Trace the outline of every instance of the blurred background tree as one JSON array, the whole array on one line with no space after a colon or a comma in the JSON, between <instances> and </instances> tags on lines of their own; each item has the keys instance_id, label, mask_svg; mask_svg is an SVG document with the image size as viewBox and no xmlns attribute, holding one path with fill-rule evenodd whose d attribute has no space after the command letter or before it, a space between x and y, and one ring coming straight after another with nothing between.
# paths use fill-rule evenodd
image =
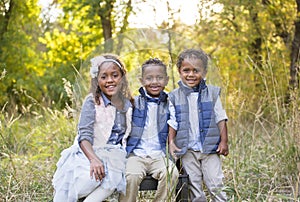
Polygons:
<instances>
[{"instance_id":1,"label":"blurred background tree","mask_svg":"<svg viewBox=\"0 0 300 202\"><path fill-rule=\"evenodd\" d=\"M163 50L169 52L169 57L166 61L172 69L172 88L176 87L176 69L173 69L176 56L183 48L194 47L200 47L209 53L218 68L223 81L228 87L228 92L232 93L238 88L242 88L250 99L249 105L254 107L266 90L264 82L272 82L272 78L262 82L262 74L278 78L281 86L280 93L289 95L289 90L298 89L299 83L299 63L298 59L299 45L299 6L295 0L281 1L277 0L243 1L219 0L211 1L203 0L193 5L197 8L191 23L187 24L187 18L179 16L184 12L189 12L169 0L148 2L141 0L57 0L50 2L41 8L38 0L25 1L13 0L5 0L1 2L0 31L0 63L1 71L7 74L0 84L1 95L0 105L31 104L33 99L37 102L47 106L52 105L60 109L70 103L63 86L63 78L74 84L81 68L86 68L87 63L83 66L84 62L94 55L104 52L111 52L121 55L126 53L128 44L124 44L124 40L131 41L131 45L135 43L137 53L127 60L133 59L138 55L138 50L146 49L150 51L148 55L144 55L140 62L156 51L155 43L164 44ZM148 41L143 47L135 42L138 38L130 38L127 33L141 28L158 29L168 31L167 41L159 38L157 42ZM152 25L142 25L150 11L154 17ZM272 75L262 64L267 61L272 64ZM129 62L127 66L129 70L136 68L139 64ZM138 19L139 25L133 23L133 19ZM180 36L188 40L176 40ZM256 92L250 94L250 89Z\"/></svg>"}]
</instances>

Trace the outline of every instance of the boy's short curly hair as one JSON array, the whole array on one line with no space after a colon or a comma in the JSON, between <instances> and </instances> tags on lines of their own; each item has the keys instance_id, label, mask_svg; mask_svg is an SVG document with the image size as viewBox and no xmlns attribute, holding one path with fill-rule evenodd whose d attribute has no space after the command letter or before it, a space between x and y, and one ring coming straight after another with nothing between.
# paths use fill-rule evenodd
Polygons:
<instances>
[{"instance_id":1,"label":"boy's short curly hair","mask_svg":"<svg viewBox=\"0 0 300 202\"><path fill-rule=\"evenodd\" d=\"M162 63L164 62L157 58L151 58L147 60L142 64L142 76L144 72L144 70L147 66L154 65L161 66L163 67L166 74L167 74L167 68L166 64Z\"/></svg>"},{"instance_id":2,"label":"boy's short curly hair","mask_svg":"<svg viewBox=\"0 0 300 202\"><path fill-rule=\"evenodd\" d=\"M196 59L200 59L202 61L203 67L206 70L208 66L208 61L209 57L208 56L203 50L199 49L187 49L183 51L178 55L176 66L179 68L177 69L181 68L183 60L186 59L191 58Z\"/></svg>"}]
</instances>

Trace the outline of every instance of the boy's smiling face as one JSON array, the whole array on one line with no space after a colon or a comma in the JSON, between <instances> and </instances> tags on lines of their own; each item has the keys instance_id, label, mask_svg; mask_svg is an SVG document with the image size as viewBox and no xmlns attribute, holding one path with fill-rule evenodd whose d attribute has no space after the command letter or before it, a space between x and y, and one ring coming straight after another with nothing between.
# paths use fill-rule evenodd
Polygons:
<instances>
[{"instance_id":1,"label":"boy's smiling face","mask_svg":"<svg viewBox=\"0 0 300 202\"><path fill-rule=\"evenodd\" d=\"M147 94L151 96L152 97L159 97L161 91L163 91L168 82L168 77L166 74L165 68L162 66L154 64L147 66L144 68L142 77L140 80L143 86L145 87Z\"/></svg>"},{"instance_id":2,"label":"boy's smiling face","mask_svg":"<svg viewBox=\"0 0 300 202\"><path fill-rule=\"evenodd\" d=\"M180 77L183 83L188 86L192 88L198 86L201 81L205 76L206 75L206 71L204 70L203 65L201 60L196 58L187 58L182 61L182 64L179 70Z\"/></svg>"}]
</instances>

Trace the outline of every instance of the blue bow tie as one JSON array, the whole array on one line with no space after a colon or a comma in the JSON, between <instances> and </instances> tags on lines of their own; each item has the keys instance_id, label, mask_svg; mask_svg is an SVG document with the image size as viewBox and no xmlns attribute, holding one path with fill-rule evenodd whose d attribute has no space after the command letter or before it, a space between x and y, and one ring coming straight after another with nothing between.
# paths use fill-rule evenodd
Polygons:
<instances>
[{"instance_id":1,"label":"blue bow tie","mask_svg":"<svg viewBox=\"0 0 300 202\"><path fill-rule=\"evenodd\" d=\"M147 102L150 102L159 103L159 99L157 98L155 98L147 97Z\"/></svg>"},{"instance_id":2,"label":"blue bow tie","mask_svg":"<svg viewBox=\"0 0 300 202\"><path fill-rule=\"evenodd\" d=\"M197 87L193 87L193 91L195 92L199 92L199 85L195 86Z\"/></svg>"}]
</instances>

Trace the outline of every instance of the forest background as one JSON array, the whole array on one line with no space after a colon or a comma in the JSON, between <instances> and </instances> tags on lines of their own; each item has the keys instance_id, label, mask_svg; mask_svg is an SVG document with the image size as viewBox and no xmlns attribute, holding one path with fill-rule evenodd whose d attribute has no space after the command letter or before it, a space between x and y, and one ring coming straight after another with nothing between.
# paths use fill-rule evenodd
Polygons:
<instances>
[{"instance_id":1,"label":"forest background","mask_svg":"<svg viewBox=\"0 0 300 202\"><path fill-rule=\"evenodd\" d=\"M76 135L76 126L82 102L89 89L89 60L94 56L106 52L118 54L126 65L132 94L137 95L139 69L142 63L150 57L159 57L167 64L170 81L166 90L170 91L177 87L178 76L175 64L179 52L186 48L201 48L208 53L211 58L208 77L208 82L222 87L222 98L229 117L229 139L230 153L228 157L222 158L226 189L230 201L299 201L300 141L299 71L300 21L300 0L213 0L191 1L159 0L150 1L142 0L60 0L49 1L43 8L37 0L0 0L0 110L0 201L51 201L53 190L51 181L60 152L72 144ZM191 21L187 21L187 17L180 14L184 11L192 16ZM140 201L146 201L151 195L140 195ZM193 12L184 6L194 2ZM145 24L149 17L151 24Z\"/></svg>"}]
</instances>

